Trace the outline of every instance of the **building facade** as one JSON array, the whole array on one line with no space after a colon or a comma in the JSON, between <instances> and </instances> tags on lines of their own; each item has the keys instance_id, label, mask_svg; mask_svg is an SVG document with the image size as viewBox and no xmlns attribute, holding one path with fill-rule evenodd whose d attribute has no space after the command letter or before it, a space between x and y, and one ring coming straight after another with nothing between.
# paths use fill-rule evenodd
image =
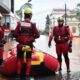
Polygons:
<instances>
[{"instance_id":1,"label":"building facade","mask_svg":"<svg viewBox=\"0 0 80 80\"><path fill-rule=\"evenodd\" d=\"M14 13L14 0L0 0L0 12L2 16L2 21L1 19L2 25L5 25L4 28L7 27L11 28L9 29L14 29L16 27L17 21L18 20L19 20ZM9 26L6 26L6 24L9 24Z\"/></svg>"},{"instance_id":2,"label":"building facade","mask_svg":"<svg viewBox=\"0 0 80 80\"><path fill-rule=\"evenodd\" d=\"M75 18L76 12L77 11L68 9L66 11L67 16L66 17L66 22L65 23L68 25L69 25L71 31L73 36L80 36L80 24L79 26L80 22L76 17ZM51 23L50 25L50 29L52 29L53 26L57 25L57 18L61 16L62 17L64 18L64 22L65 21L65 9L53 9L50 15L50 19ZM50 31L51 31L52 30L50 30Z\"/></svg>"},{"instance_id":3,"label":"building facade","mask_svg":"<svg viewBox=\"0 0 80 80\"><path fill-rule=\"evenodd\" d=\"M5 5L6 4L8 4L8 0L7 3L4 4L5 1L6 0L0 0L0 13L3 14L7 13L7 15L10 11L9 7Z\"/></svg>"}]
</instances>

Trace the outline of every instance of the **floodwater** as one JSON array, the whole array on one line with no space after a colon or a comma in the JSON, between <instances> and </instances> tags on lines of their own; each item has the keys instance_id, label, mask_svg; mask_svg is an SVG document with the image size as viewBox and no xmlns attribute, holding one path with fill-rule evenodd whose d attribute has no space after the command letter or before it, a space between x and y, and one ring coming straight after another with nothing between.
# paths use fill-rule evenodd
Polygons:
<instances>
[{"instance_id":1,"label":"floodwater","mask_svg":"<svg viewBox=\"0 0 80 80\"><path fill-rule=\"evenodd\" d=\"M71 53L69 53L70 62L70 66L71 72L69 73L66 72L66 66L64 60L63 56L62 59L63 57L62 68L62 72L56 72L56 74L54 75L45 76L41 77L29 77L25 79L22 80L80 80L80 38L74 38L73 41L73 47L72 48L73 52ZM52 44L50 48L48 46L48 37L46 36L41 35L41 37L34 42L34 46L38 49L44 52L46 52L51 55L55 57L56 57L55 46L54 40L53 42L52 40ZM16 42L14 41L10 42L8 42L5 46L4 48L6 52L7 51L9 50L7 49L14 48L16 46ZM0 80L16 80L16 78L10 77L5 77L4 75L4 78L1 74L0 76Z\"/></svg>"}]
</instances>

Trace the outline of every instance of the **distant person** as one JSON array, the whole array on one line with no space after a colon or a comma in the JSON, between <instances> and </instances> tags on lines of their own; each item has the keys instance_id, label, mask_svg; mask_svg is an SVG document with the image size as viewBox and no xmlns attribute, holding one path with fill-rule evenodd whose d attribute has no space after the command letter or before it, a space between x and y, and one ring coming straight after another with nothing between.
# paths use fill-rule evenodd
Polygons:
<instances>
[{"instance_id":1,"label":"distant person","mask_svg":"<svg viewBox=\"0 0 80 80\"><path fill-rule=\"evenodd\" d=\"M4 26L4 36L7 43L9 40L10 28L10 23L4 23L3 28Z\"/></svg>"},{"instance_id":2,"label":"distant person","mask_svg":"<svg viewBox=\"0 0 80 80\"><path fill-rule=\"evenodd\" d=\"M4 43L3 39L4 41L4 30L1 24L1 19L2 17L0 15L0 66L2 64L3 60L3 53Z\"/></svg>"},{"instance_id":3,"label":"distant person","mask_svg":"<svg viewBox=\"0 0 80 80\"><path fill-rule=\"evenodd\" d=\"M36 23L32 23L31 21L32 15L32 10L28 8L24 11L24 20L20 22L18 22L16 29L14 31L14 37L15 37L17 42L19 42L19 44L17 46L17 74L20 75L21 73L21 69L23 65L24 64L25 64L26 68L26 71L25 69L26 72L25 73L28 77L30 75L31 63L31 59L33 47L33 43L35 40L36 39L40 37L40 35L38 29L36 27ZM25 50L26 52L25 56L24 55L24 54ZM22 62L23 59L25 59L23 62L24 62L23 64ZM26 58L25 57L26 56Z\"/></svg>"},{"instance_id":4,"label":"distant person","mask_svg":"<svg viewBox=\"0 0 80 80\"><path fill-rule=\"evenodd\" d=\"M65 61L67 69L67 72L70 72L70 60L68 55L68 51L71 52L72 52L72 38L71 33L69 27L70 26L64 26L64 22L63 18L59 17L57 21L58 21L58 26L54 26L52 30L52 32L49 38L49 41L48 46L50 47L51 46L51 42L54 37L54 40L56 44L56 48L57 58L59 62L60 66L59 72L60 71L62 70L62 54L63 54Z\"/></svg>"},{"instance_id":5,"label":"distant person","mask_svg":"<svg viewBox=\"0 0 80 80\"><path fill-rule=\"evenodd\" d=\"M11 41L15 38L13 36L14 30L11 30L9 34L9 38Z\"/></svg>"},{"instance_id":6,"label":"distant person","mask_svg":"<svg viewBox=\"0 0 80 80\"><path fill-rule=\"evenodd\" d=\"M10 28L10 23L8 23L10 22L6 23L6 27L7 33L7 41L9 41L9 35L11 31Z\"/></svg>"}]
</instances>

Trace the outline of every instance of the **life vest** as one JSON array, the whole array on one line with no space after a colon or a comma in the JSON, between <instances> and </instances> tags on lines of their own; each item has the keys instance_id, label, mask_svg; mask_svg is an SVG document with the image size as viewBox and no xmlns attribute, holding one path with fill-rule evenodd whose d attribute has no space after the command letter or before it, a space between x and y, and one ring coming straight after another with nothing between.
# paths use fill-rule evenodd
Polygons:
<instances>
[{"instance_id":1,"label":"life vest","mask_svg":"<svg viewBox=\"0 0 80 80\"><path fill-rule=\"evenodd\" d=\"M33 36L33 24L29 22L21 22L20 30L18 31L20 31L20 35L27 36Z\"/></svg>"},{"instance_id":2,"label":"life vest","mask_svg":"<svg viewBox=\"0 0 80 80\"><path fill-rule=\"evenodd\" d=\"M54 35L53 33L54 37L54 41L57 43L61 43L68 42L69 38L69 36L68 29L66 28L69 28L64 26L62 27L54 27Z\"/></svg>"},{"instance_id":3,"label":"life vest","mask_svg":"<svg viewBox=\"0 0 80 80\"><path fill-rule=\"evenodd\" d=\"M20 24L19 30L19 34L18 32L19 36L17 36L17 41L23 44L28 43L34 42L34 24L30 22L28 22L22 21Z\"/></svg>"},{"instance_id":4,"label":"life vest","mask_svg":"<svg viewBox=\"0 0 80 80\"><path fill-rule=\"evenodd\" d=\"M0 43L1 43L4 37L4 31L2 27L0 27Z\"/></svg>"}]
</instances>

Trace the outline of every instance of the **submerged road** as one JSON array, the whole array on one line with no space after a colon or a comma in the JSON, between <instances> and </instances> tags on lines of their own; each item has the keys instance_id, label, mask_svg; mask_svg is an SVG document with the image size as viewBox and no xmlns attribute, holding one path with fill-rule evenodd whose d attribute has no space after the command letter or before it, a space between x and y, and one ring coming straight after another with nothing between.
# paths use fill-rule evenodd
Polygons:
<instances>
[{"instance_id":1,"label":"submerged road","mask_svg":"<svg viewBox=\"0 0 80 80\"><path fill-rule=\"evenodd\" d=\"M62 72L56 72L56 74L54 75L45 76L41 77L31 77L24 79L27 80L80 80L80 38L74 38L73 41L73 47L72 48L73 52L71 53L69 53L70 62L70 66L71 72L69 73L66 72L66 68L64 60L64 59L63 57L62 68ZM48 37L46 36L41 35L41 37L34 42L34 46L38 49L42 51L46 52L51 55L56 57L55 46L55 44L53 40L52 45L49 49L48 44ZM13 48L16 47L16 43L17 45L16 41L11 41L7 43L6 44L4 47L5 51L9 51L8 50ZM15 80L17 79L13 77L9 78L11 77L5 77L1 75L0 76L0 80ZM4 54L4 60L6 55L7 54Z\"/></svg>"}]
</instances>

